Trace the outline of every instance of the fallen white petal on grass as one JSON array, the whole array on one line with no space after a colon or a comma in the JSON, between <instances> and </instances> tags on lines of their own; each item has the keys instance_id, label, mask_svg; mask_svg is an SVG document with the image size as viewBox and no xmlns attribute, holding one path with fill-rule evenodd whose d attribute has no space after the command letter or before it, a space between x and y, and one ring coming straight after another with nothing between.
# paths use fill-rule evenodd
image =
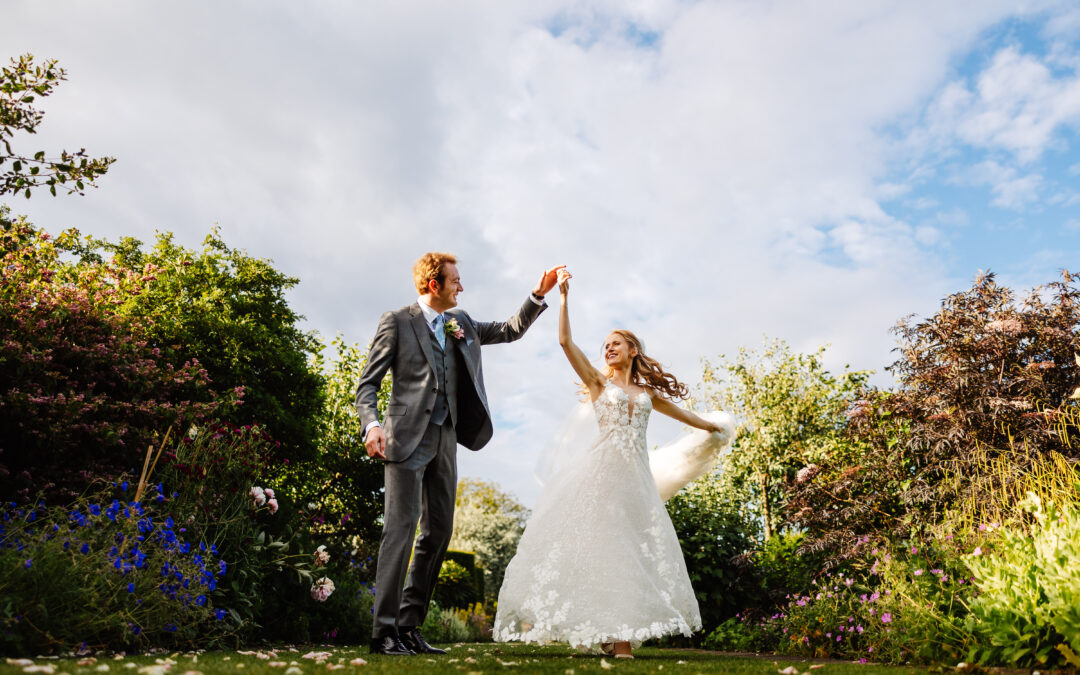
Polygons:
<instances>
[{"instance_id":1,"label":"fallen white petal on grass","mask_svg":"<svg viewBox=\"0 0 1080 675\"><path fill-rule=\"evenodd\" d=\"M93 657L88 657L78 660L76 663L77 666L84 667L92 665L96 663L97 659Z\"/></svg>"},{"instance_id":2,"label":"fallen white petal on grass","mask_svg":"<svg viewBox=\"0 0 1080 675\"><path fill-rule=\"evenodd\" d=\"M22 671L26 673L45 673L50 674L55 673L56 667L50 664L46 664L42 665L30 665L22 667Z\"/></svg>"},{"instance_id":3,"label":"fallen white petal on grass","mask_svg":"<svg viewBox=\"0 0 1080 675\"><path fill-rule=\"evenodd\" d=\"M809 666L809 669L812 670L819 669L824 667L824 664L813 664Z\"/></svg>"},{"instance_id":4,"label":"fallen white petal on grass","mask_svg":"<svg viewBox=\"0 0 1080 675\"><path fill-rule=\"evenodd\" d=\"M285 675L302 675L303 671L299 668L294 666L290 666L285 672Z\"/></svg>"},{"instance_id":5,"label":"fallen white petal on grass","mask_svg":"<svg viewBox=\"0 0 1080 675\"><path fill-rule=\"evenodd\" d=\"M777 672L781 675L799 675L799 670L793 666L790 666Z\"/></svg>"},{"instance_id":6,"label":"fallen white petal on grass","mask_svg":"<svg viewBox=\"0 0 1080 675\"><path fill-rule=\"evenodd\" d=\"M324 661L332 656L332 652L320 651L318 652L314 651L303 654L301 658L309 659L313 659L317 661Z\"/></svg>"},{"instance_id":7,"label":"fallen white petal on grass","mask_svg":"<svg viewBox=\"0 0 1080 675\"><path fill-rule=\"evenodd\" d=\"M289 664L283 661L269 661L267 665L270 667L287 667Z\"/></svg>"},{"instance_id":8,"label":"fallen white petal on grass","mask_svg":"<svg viewBox=\"0 0 1080 675\"><path fill-rule=\"evenodd\" d=\"M20 658L7 658L5 662L9 665L21 667L34 665L34 661L30 659Z\"/></svg>"},{"instance_id":9,"label":"fallen white petal on grass","mask_svg":"<svg viewBox=\"0 0 1080 675\"><path fill-rule=\"evenodd\" d=\"M497 661L500 665L505 666L515 666L519 665L519 662L507 661L503 661L500 659L496 658Z\"/></svg>"},{"instance_id":10,"label":"fallen white petal on grass","mask_svg":"<svg viewBox=\"0 0 1080 675\"><path fill-rule=\"evenodd\" d=\"M605 659L601 658L600 665L602 669L609 669L613 668L612 664L608 663Z\"/></svg>"},{"instance_id":11,"label":"fallen white petal on grass","mask_svg":"<svg viewBox=\"0 0 1080 675\"><path fill-rule=\"evenodd\" d=\"M111 669L110 668L108 664L99 664L94 670L98 672L107 672Z\"/></svg>"},{"instance_id":12,"label":"fallen white petal on grass","mask_svg":"<svg viewBox=\"0 0 1080 675\"><path fill-rule=\"evenodd\" d=\"M349 664L355 666L367 665L367 661L363 659L358 657L350 660Z\"/></svg>"}]
</instances>

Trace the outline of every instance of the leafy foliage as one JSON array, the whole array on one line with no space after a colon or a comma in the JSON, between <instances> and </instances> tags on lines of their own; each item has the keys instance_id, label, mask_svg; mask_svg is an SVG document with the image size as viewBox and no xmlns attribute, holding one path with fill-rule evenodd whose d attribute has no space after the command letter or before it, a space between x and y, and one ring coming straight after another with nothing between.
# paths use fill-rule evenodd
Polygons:
<instances>
[{"instance_id":1,"label":"leafy foliage","mask_svg":"<svg viewBox=\"0 0 1080 675\"><path fill-rule=\"evenodd\" d=\"M824 464L845 464L852 454L842 435L846 420L845 415L869 374L865 371L847 371L835 377L823 365L824 346L812 354L794 353L782 339L766 344L760 353L742 348L734 361L717 368L706 362L703 378L708 404L731 411L740 422L733 450L724 463L723 479L730 486L732 498L752 509L761 523L763 538L768 541L775 533L777 522L801 469L812 472Z\"/></svg>"},{"instance_id":2,"label":"leafy foliage","mask_svg":"<svg viewBox=\"0 0 1080 675\"><path fill-rule=\"evenodd\" d=\"M1024 506L1034 518L1028 527L1006 527L985 554L970 555L965 558L981 593L970 601L971 613L967 620L967 627L977 639L971 651L972 658L985 663L996 664L1003 663L1018 667L1052 665L1069 659L1075 666L1080 646L1080 579L1075 570L1075 562L1080 553L1080 499L1076 499L1059 511L1053 503L1044 505L1033 493Z\"/></svg>"},{"instance_id":3,"label":"leafy foliage","mask_svg":"<svg viewBox=\"0 0 1080 675\"><path fill-rule=\"evenodd\" d=\"M495 483L463 478L458 484L455 509L454 530L450 545L451 549L475 552L477 562L482 566L485 593L489 601L496 600L506 568L515 553L530 512L511 494L504 492Z\"/></svg>"},{"instance_id":4,"label":"leafy foliage","mask_svg":"<svg viewBox=\"0 0 1080 675\"><path fill-rule=\"evenodd\" d=\"M55 196L58 186L70 193L80 193L108 170L114 158L88 158L85 148L73 153L63 150L58 158L47 158L45 151L37 151L30 155L24 155L12 150L11 141L16 132L35 133L45 114L33 106L37 99L49 96L57 85L66 78L66 71L58 65L56 59L50 59L37 66L31 53L10 60L10 65L0 69L0 141L3 147L0 153L0 167L8 166L0 175L0 195L23 193L28 199L35 187L48 186L50 193Z\"/></svg>"},{"instance_id":5,"label":"leafy foliage","mask_svg":"<svg viewBox=\"0 0 1080 675\"><path fill-rule=\"evenodd\" d=\"M753 570L746 562L743 554L751 550L754 544L750 527L743 518L720 477L708 473L667 501L667 509L678 536L692 585L699 603L705 630L709 631L753 601L759 587Z\"/></svg>"},{"instance_id":6,"label":"leafy foliage","mask_svg":"<svg viewBox=\"0 0 1080 675\"><path fill-rule=\"evenodd\" d=\"M316 417L316 455L312 458L279 465L275 471L275 477L290 500L305 506L311 532L321 539L335 538L352 541L352 547L374 555L380 537L383 508L383 469L381 463L368 458L362 440L363 431L354 403L357 384L366 362L366 352L357 344L347 344L339 335L331 343L334 353L328 362L323 349L319 351L311 367L325 376L321 410ZM384 411L390 396L390 379L386 377L378 394L378 410Z\"/></svg>"},{"instance_id":7,"label":"leafy foliage","mask_svg":"<svg viewBox=\"0 0 1080 675\"><path fill-rule=\"evenodd\" d=\"M0 651L20 655L80 649L143 649L153 646L182 647L213 644L235 628L224 609L214 608L213 591L226 573L214 550L194 545L179 523L167 515L164 495L141 502L133 499L134 486L125 481L115 488L98 489L67 507L7 505L0 513L0 625L3 629Z\"/></svg>"},{"instance_id":8,"label":"leafy foliage","mask_svg":"<svg viewBox=\"0 0 1080 675\"><path fill-rule=\"evenodd\" d=\"M809 529L808 549L831 551L841 559L863 535L900 538L943 522L959 504L994 502L1002 491L1010 493L1032 464L1053 453L1074 461L1078 452L1068 439L1077 433L1075 406L1068 398L1080 382L1080 370L1074 366L1074 355L1080 351L1080 294L1073 275L1065 271L1061 280L1036 289L1020 304L1009 289L996 285L992 274L979 275L971 289L947 297L938 313L923 322L902 321L897 328L901 358L890 368L900 379L896 392L870 392L849 411L850 443L863 452L849 464L827 464L817 477L798 486L788 512L793 524ZM981 471L980 462L1002 455L1012 458L994 472Z\"/></svg>"},{"instance_id":9,"label":"leafy foliage","mask_svg":"<svg viewBox=\"0 0 1080 675\"><path fill-rule=\"evenodd\" d=\"M78 264L65 261L64 254L81 246L77 231L68 230L55 239L22 220L9 221L6 210L0 209L0 335L0 479L0 494L25 500L39 491L66 500L81 491L93 477L113 477L138 465L144 450L170 425L184 426L225 411L232 398L219 398L209 386L209 375L195 359L178 366L150 343L142 325L116 313L116 306L141 293L150 279L143 272L100 262Z\"/></svg>"},{"instance_id":10,"label":"leafy foliage","mask_svg":"<svg viewBox=\"0 0 1080 675\"><path fill-rule=\"evenodd\" d=\"M176 244L171 233L160 233L154 246L147 252L135 238L124 238L117 244L95 241L93 254L111 254L115 264L122 269L141 272L148 278L142 292L125 297L116 311L143 324L152 343L172 361L198 360L218 390L243 392L243 405L220 413L220 420L239 426L258 425L280 443L280 450L293 459L310 459L315 451L316 417L322 406L322 373L309 367L309 360L319 349L316 337L297 328L300 317L288 305L284 293L299 281L276 270L268 260L251 257L242 251L228 247L216 229L206 237L199 252Z\"/></svg>"}]
</instances>

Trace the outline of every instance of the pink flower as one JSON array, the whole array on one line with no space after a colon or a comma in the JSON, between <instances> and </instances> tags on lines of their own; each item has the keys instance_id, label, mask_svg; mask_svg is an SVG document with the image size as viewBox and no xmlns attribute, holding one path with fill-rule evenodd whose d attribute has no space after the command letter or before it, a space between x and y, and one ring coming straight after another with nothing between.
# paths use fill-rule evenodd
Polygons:
<instances>
[{"instance_id":1,"label":"pink flower","mask_svg":"<svg viewBox=\"0 0 1080 675\"><path fill-rule=\"evenodd\" d=\"M276 496L273 489L269 488L265 488L264 491L265 496L269 499L274 499Z\"/></svg>"},{"instance_id":2,"label":"pink flower","mask_svg":"<svg viewBox=\"0 0 1080 675\"><path fill-rule=\"evenodd\" d=\"M265 493L263 489L257 486L253 486L250 491L250 494L254 501L256 506L263 506L266 502L266 498Z\"/></svg>"},{"instance_id":3,"label":"pink flower","mask_svg":"<svg viewBox=\"0 0 1080 675\"><path fill-rule=\"evenodd\" d=\"M978 546L973 550L972 555L979 556L981 556L982 552L982 548Z\"/></svg>"},{"instance_id":4,"label":"pink flower","mask_svg":"<svg viewBox=\"0 0 1080 675\"><path fill-rule=\"evenodd\" d=\"M330 556L326 550L326 545L320 545L314 553L314 567L320 567L324 566L330 561Z\"/></svg>"},{"instance_id":5,"label":"pink flower","mask_svg":"<svg viewBox=\"0 0 1080 675\"><path fill-rule=\"evenodd\" d=\"M922 569L918 569L914 571L914 575L916 576L920 576L923 574L923 570Z\"/></svg>"},{"instance_id":6,"label":"pink flower","mask_svg":"<svg viewBox=\"0 0 1080 675\"><path fill-rule=\"evenodd\" d=\"M820 472L820 467L815 464L810 464L800 469L796 474L796 482L799 484L804 484L810 480Z\"/></svg>"},{"instance_id":7,"label":"pink flower","mask_svg":"<svg viewBox=\"0 0 1080 675\"><path fill-rule=\"evenodd\" d=\"M332 594L335 589L334 582L327 577L322 577L313 584L310 590L311 598L319 602L324 602Z\"/></svg>"},{"instance_id":8,"label":"pink flower","mask_svg":"<svg viewBox=\"0 0 1080 675\"><path fill-rule=\"evenodd\" d=\"M881 616L881 622L886 624L891 622L892 618L890 613L883 613Z\"/></svg>"},{"instance_id":9,"label":"pink flower","mask_svg":"<svg viewBox=\"0 0 1080 675\"><path fill-rule=\"evenodd\" d=\"M279 506L277 500L273 498L267 500L267 505L269 509L271 514L275 514L278 510Z\"/></svg>"}]
</instances>

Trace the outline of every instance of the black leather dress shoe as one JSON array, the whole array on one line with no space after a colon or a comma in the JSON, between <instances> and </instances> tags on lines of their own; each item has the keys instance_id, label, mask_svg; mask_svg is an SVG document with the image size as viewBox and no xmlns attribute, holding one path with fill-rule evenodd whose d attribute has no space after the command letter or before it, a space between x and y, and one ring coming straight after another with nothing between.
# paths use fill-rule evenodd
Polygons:
<instances>
[{"instance_id":1,"label":"black leather dress shoe","mask_svg":"<svg viewBox=\"0 0 1080 675\"><path fill-rule=\"evenodd\" d=\"M370 644L370 653L374 655L406 656L416 654L410 649L396 636L389 635L381 638L373 638Z\"/></svg>"},{"instance_id":2,"label":"black leather dress shoe","mask_svg":"<svg viewBox=\"0 0 1080 675\"><path fill-rule=\"evenodd\" d=\"M417 654L428 654L445 655L446 651L433 647L427 643L417 627L400 633L400 640L403 645Z\"/></svg>"}]
</instances>

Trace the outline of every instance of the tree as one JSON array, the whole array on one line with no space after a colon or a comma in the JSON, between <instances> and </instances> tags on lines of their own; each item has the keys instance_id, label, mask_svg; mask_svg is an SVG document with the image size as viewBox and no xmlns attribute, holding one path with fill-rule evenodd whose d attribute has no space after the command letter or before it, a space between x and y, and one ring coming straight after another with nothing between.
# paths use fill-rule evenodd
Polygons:
<instances>
[{"instance_id":1,"label":"tree","mask_svg":"<svg viewBox=\"0 0 1080 675\"><path fill-rule=\"evenodd\" d=\"M765 541L771 538L799 471L812 472L827 461L840 461L847 450L842 434L846 421L845 414L868 377L868 371L848 371L834 377L823 365L824 346L811 354L795 354L782 339L766 343L760 353L741 348L735 361L717 368L706 362L703 380L708 400L712 406L731 411L740 421L733 450L725 462L723 476L735 495L749 505L755 505Z\"/></svg>"},{"instance_id":2,"label":"tree","mask_svg":"<svg viewBox=\"0 0 1080 675\"><path fill-rule=\"evenodd\" d=\"M22 193L29 199L33 188L47 185L52 195L57 195L57 185L71 193L80 193L98 177L104 174L115 160L109 157L89 158L84 148L73 153L63 150L58 158L47 158L45 151L38 151L28 156L13 150L10 140L16 132L35 133L45 114L32 106L37 98L49 96L55 87L66 78L66 71L57 65L56 59L47 60L43 65L35 65L31 53L10 60L10 66L0 69L0 141L3 147L0 153L0 168L9 165L0 175L0 195Z\"/></svg>"},{"instance_id":3,"label":"tree","mask_svg":"<svg viewBox=\"0 0 1080 675\"><path fill-rule=\"evenodd\" d=\"M309 459L315 454L316 420L323 403L322 374L308 364L320 347L315 336L297 328L301 317L289 307L284 293L299 281L276 270L270 261L249 256L243 251L228 247L216 229L205 238L202 250L190 250L174 242L172 233L159 233L153 249L144 250L141 241L128 237L116 244L95 241L96 251L112 255L113 264L146 277L142 292L126 297L116 311L147 326L150 342L175 362L197 359L217 390L243 392L243 405L224 412L223 421L236 425L259 425L280 444L280 453L293 460Z\"/></svg>"},{"instance_id":4,"label":"tree","mask_svg":"<svg viewBox=\"0 0 1080 675\"><path fill-rule=\"evenodd\" d=\"M507 566L516 552L517 545L529 516L529 511L512 494L502 491L496 483L463 478L458 485L456 500L454 527L450 549L475 552L477 561L483 566L485 592L492 601L496 598Z\"/></svg>"}]
</instances>

